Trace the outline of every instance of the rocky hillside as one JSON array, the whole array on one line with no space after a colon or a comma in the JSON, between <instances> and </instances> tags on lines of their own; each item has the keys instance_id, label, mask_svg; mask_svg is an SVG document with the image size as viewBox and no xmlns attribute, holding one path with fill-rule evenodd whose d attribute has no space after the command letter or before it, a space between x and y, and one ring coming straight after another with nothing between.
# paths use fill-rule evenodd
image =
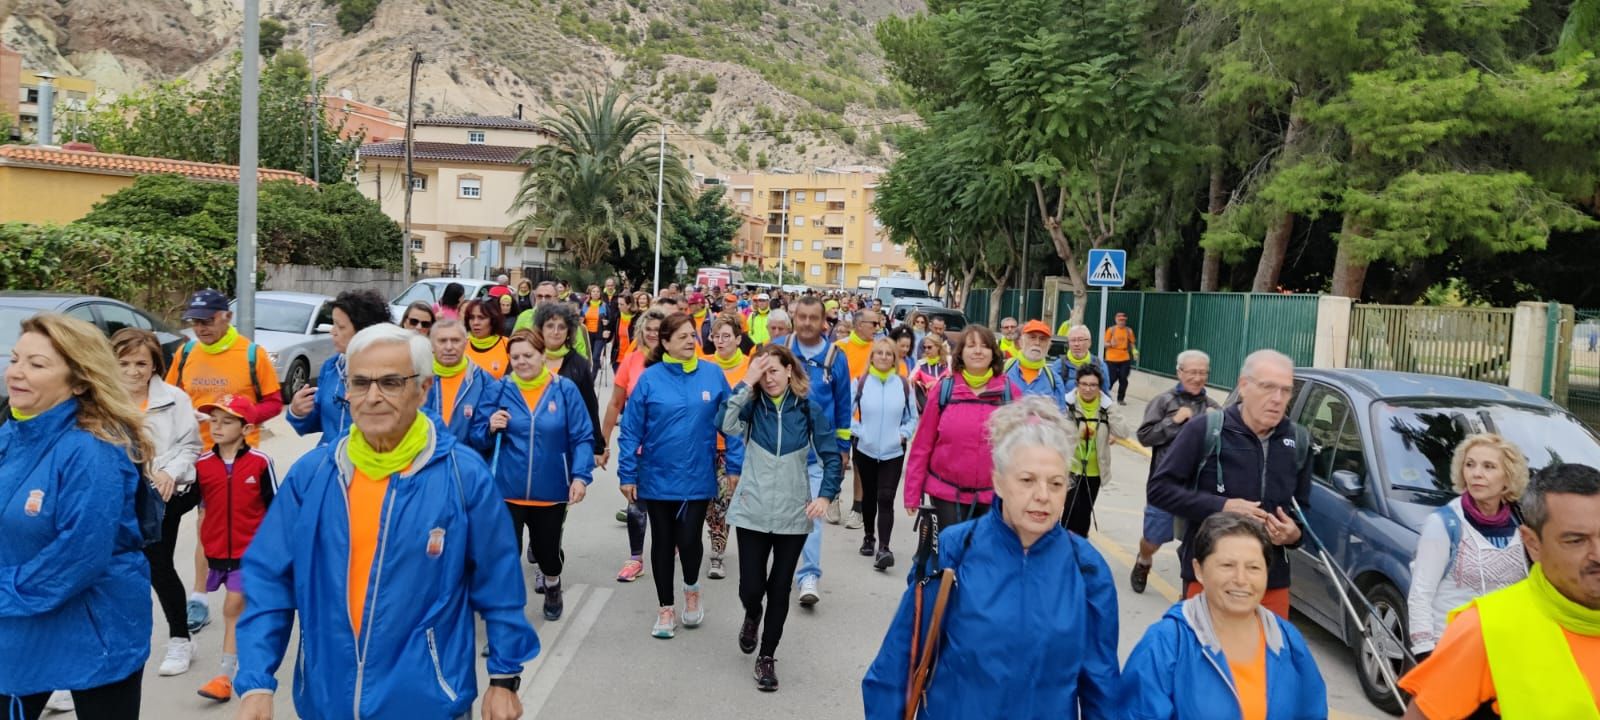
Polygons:
<instances>
[{"instance_id":1,"label":"rocky hillside","mask_svg":"<svg viewBox=\"0 0 1600 720\"><path fill-rule=\"evenodd\" d=\"M886 164L883 126L913 118L887 80L871 28L884 16L919 11L923 0L262 0L262 12L287 26L284 48L305 49L311 24L318 23L316 66L332 94L347 91L356 99L403 111L409 54L415 49L424 54L417 95L419 117L432 113L512 114L521 103L530 118L549 111L553 103L610 80L621 83L640 104L669 119L673 140L695 154L698 171L736 171L764 166L798 169L855 163ZM204 78L236 49L242 5L235 0L0 0L0 11L14 5L0 29L0 40L24 53L26 66L91 77L113 93L177 75Z\"/></svg>"}]
</instances>

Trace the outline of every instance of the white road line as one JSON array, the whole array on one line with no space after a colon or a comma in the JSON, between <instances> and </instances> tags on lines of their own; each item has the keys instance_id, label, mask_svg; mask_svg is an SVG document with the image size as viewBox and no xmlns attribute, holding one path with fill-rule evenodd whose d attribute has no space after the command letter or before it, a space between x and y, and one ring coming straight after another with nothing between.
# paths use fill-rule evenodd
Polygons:
<instances>
[{"instance_id":1,"label":"white road line","mask_svg":"<svg viewBox=\"0 0 1600 720\"><path fill-rule=\"evenodd\" d=\"M557 685L561 677L601 614L604 606L615 590L607 588L589 588L590 592L577 613L560 622L564 624L570 622L570 627L564 628L536 661L537 665L528 669L524 674L526 683L522 695L525 717L538 718L542 709ZM556 623L546 623L545 628Z\"/></svg>"}]
</instances>

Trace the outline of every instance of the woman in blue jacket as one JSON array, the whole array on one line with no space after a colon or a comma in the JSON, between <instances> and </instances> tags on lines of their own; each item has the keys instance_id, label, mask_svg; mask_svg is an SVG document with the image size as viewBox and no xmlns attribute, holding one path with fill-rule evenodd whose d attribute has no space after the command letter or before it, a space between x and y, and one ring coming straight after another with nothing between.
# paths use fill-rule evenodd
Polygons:
<instances>
[{"instance_id":1,"label":"woman in blue jacket","mask_svg":"<svg viewBox=\"0 0 1600 720\"><path fill-rule=\"evenodd\" d=\"M1067 532L1059 524L1069 491L1068 460L1061 450L1070 446L1074 430L1051 400L1029 396L996 410L988 420L996 500L990 513L943 530L938 541L938 568L953 568L960 579L951 592L940 639L925 636L938 582L923 585L914 574L877 656L862 683L867 720L901 720L908 704L908 664L914 624L923 644L935 641L938 652L932 666L931 682L916 697L924 720L999 718L1021 720L1122 718L1124 699L1118 697L1118 611L1113 580L1105 561L1087 540ZM923 616L916 617L916 593L924 593Z\"/></svg>"},{"instance_id":2,"label":"woman in blue jacket","mask_svg":"<svg viewBox=\"0 0 1600 720\"><path fill-rule=\"evenodd\" d=\"M572 382L549 371L544 362L544 346L541 336L527 329L517 331L507 340L511 372L495 386L492 399L473 422L478 443L495 447L490 466L497 486L507 502L517 535L520 552L524 528L529 536L530 554L544 576L544 618L553 621L560 618L564 605L560 577L563 567L562 535L569 505L581 503L594 476L593 429L581 395Z\"/></svg>"},{"instance_id":3,"label":"woman in blue jacket","mask_svg":"<svg viewBox=\"0 0 1600 720\"><path fill-rule=\"evenodd\" d=\"M677 624L673 571L675 551L682 564L685 598L683 621L686 628L698 627L704 619L698 580L703 551L704 524L710 502L717 496L718 484L714 463L721 412L731 391L719 366L697 360L698 341L690 315L675 312L660 324L661 345L649 352L658 361L643 372L627 399L619 440L619 483L627 500L644 504L651 535L651 561L660 608L651 635L662 639L674 637ZM742 467L743 449L740 437L726 437L725 468L730 484L736 484Z\"/></svg>"},{"instance_id":4,"label":"woman in blue jacket","mask_svg":"<svg viewBox=\"0 0 1600 720\"><path fill-rule=\"evenodd\" d=\"M366 327L391 320L389 303L373 289L347 291L340 293L332 303L330 336L336 353L322 364L315 387L307 385L296 392L290 404L286 419L296 433L302 436L320 432L319 446L334 443L346 434L351 423L349 404L345 396L346 348L352 336Z\"/></svg>"},{"instance_id":5,"label":"woman in blue jacket","mask_svg":"<svg viewBox=\"0 0 1600 720\"><path fill-rule=\"evenodd\" d=\"M1268 580L1268 536L1263 525L1242 514L1223 512L1208 516L1195 532L1194 566L1203 593L1172 606L1160 621L1150 627L1131 654L1122 675L1122 693L1130 720L1206 720L1229 718L1248 720L1319 720L1328 716L1326 687L1305 640L1293 625L1261 606Z\"/></svg>"},{"instance_id":6,"label":"woman in blue jacket","mask_svg":"<svg viewBox=\"0 0 1600 720\"><path fill-rule=\"evenodd\" d=\"M136 718L139 714L142 668L148 656L152 626L149 573L136 503L147 490L140 468L154 459L140 411L116 377L118 364L104 335L89 323L53 314L42 314L24 321L3 380L10 390L10 421L0 427L0 568L0 698L8 716L33 720L41 714L52 689L71 689L79 718Z\"/></svg>"}]
</instances>

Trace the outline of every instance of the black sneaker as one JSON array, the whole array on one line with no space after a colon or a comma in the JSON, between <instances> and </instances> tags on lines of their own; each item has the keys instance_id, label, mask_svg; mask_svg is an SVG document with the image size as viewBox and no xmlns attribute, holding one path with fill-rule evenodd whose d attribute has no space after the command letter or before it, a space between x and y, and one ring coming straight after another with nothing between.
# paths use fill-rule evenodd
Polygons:
<instances>
[{"instance_id":1,"label":"black sneaker","mask_svg":"<svg viewBox=\"0 0 1600 720\"><path fill-rule=\"evenodd\" d=\"M547 621L555 621L560 619L564 608L563 594L560 582L547 586L544 595L543 615Z\"/></svg>"},{"instance_id":2,"label":"black sneaker","mask_svg":"<svg viewBox=\"0 0 1600 720\"><path fill-rule=\"evenodd\" d=\"M1141 594L1145 591L1147 584L1149 575L1153 564L1142 564L1136 561L1133 566L1130 575L1130 584L1133 591Z\"/></svg>"},{"instance_id":3,"label":"black sneaker","mask_svg":"<svg viewBox=\"0 0 1600 720\"><path fill-rule=\"evenodd\" d=\"M871 534L865 536L859 550L860 555L868 557L873 556L877 545L876 540Z\"/></svg>"},{"instance_id":4,"label":"black sneaker","mask_svg":"<svg viewBox=\"0 0 1600 720\"><path fill-rule=\"evenodd\" d=\"M775 658L768 656L764 656L757 659L755 664L754 675L758 689L764 692L772 692L777 690L779 686L778 679L775 672Z\"/></svg>"},{"instance_id":5,"label":"black sneaker","mask_svg":"<svg viewBox=\"0 0 1600 720\"><path fill-rule=\"evenodd\" d=\"M887 569L893 567L895 561L893 553L887 549L881 549L877 552L874 566L876 569L882 571Z\"/></svg>"},{"instance_id":6,"label":"black sneaker","mask_svg":"<svg viewBox=\"0 0 1600 720\"><path fill-rule=\"evenodd\" d=\"M741 626L738 637L739 649L745 654L752 654L757 648L757 634L759 627L759 618L746 617Z\"/></svg>"}]
</instances>

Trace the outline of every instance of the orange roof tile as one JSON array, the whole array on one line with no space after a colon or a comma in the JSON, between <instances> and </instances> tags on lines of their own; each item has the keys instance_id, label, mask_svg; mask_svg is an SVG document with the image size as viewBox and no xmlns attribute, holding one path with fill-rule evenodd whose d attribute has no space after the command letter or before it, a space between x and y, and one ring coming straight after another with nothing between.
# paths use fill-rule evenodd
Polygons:
<instances>
[{"instance_id":1,"label":"orange roof tile","mask_svg":"<svg viewBox=\"0 0 1600 720\"><path fill-rule=\"evenodd\" d=\"M20 164L56 167L72 170L121 174L179 174L196 180L237 183L239 179L239 170L237 166L73 150L32 145L0 145L0 164ZM296 172L272 169L259 169L258 181L288 180L301 184L313 184L312 180Z\"/></svg>"}]
</instances>

